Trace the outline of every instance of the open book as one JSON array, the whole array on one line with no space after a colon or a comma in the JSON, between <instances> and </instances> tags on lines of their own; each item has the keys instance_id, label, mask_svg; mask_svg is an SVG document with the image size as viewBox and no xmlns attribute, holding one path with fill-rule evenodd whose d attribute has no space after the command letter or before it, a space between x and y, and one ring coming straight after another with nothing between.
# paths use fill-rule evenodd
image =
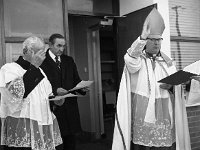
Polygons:
<instances>
[{"instance_id":1,"label":"open book","mask_svg":"<svg viewBox=\"0 0 200 150\"><path fill-rule=\"evenodd\" d=\"M178 85L186 82L190 80L192 76L196 76L198 74L196 74L189 72L181 70L177 71L176 73L172 74L171 75L164 78L157 82L159 82L173 85Z\"/></svg>"},{"instance_id":2,"label":"open book","mask_svg":"<svg viewBox=\"0 0 200 150\"><path fill-rule=\"evenodd\" d=\"M164 78L157 82L165 83L173 85L178 85L186 82L192 79L190 78L193 76L198 76L200 73L200 60L198 61L197 61L193 63L192 63L184 68L183 70L180 70L171 75L166 77L167 78Z\"/></svg>"}]
</instances>

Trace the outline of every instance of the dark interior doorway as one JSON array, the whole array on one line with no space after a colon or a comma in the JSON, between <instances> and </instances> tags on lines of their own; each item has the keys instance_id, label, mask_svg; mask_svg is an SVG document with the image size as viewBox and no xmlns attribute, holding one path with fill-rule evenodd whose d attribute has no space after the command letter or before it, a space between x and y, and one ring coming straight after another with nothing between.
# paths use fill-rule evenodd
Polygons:
<instances>
[{"instance_id":1,"label":"dark interior doorway","mask_svg":"<svg viewBox=\"0 0 200 150\"><path fill-rule=\"evenodd\" d=\"M103 107L104 124L105 134L102 135L102 137L110 139L112 139L112 137L114 125L115 107L117 95L117 59L116 46L115 33L114 26L112 25L100 25L99 33L100 39L100 49L101 65L101 69L102 87Z\"/></svg>"}]
</instances>

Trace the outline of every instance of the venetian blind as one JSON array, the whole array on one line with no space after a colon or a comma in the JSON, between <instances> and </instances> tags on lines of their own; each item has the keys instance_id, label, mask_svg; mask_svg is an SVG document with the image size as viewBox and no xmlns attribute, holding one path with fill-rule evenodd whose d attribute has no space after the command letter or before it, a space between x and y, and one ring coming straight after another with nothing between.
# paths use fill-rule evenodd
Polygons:
<instances>
[{"instance_id":1,"label":"venetian blind","mask_svg":"<svg viewBox=\"0 0 200 150\"><path fill-rule=\"evenodd\" d=\"M176 62L178 69L181 69L193 62L200 59L200 7L200 0L169 0L170 31L171 39L171 55L172 57Z\"/></svg>"}]
</instances>

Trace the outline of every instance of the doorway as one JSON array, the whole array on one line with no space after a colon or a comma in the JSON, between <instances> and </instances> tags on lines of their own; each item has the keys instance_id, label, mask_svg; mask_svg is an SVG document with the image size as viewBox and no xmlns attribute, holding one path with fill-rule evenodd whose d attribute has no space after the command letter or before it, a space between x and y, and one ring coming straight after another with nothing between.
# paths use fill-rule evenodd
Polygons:
<instances>
[{"instance_id":1,"label":"doorway","mask_svg":"<svg viewBox=\"0 0 200 150\"><path fill-rule=\"evenodd\" d=\"M115 43L113 39L113 27L105 26L100 25L101 18L97 17L85 16L74 16L70 15L69 18L70 47L70 55L75 59L80 77L84 80L93 80L94 82L90 88L90 90L84 99L81 97L78 101L79 105L79 110L81 119L81 123L83 131L89 133L93 137L97 139L108 136L108 132L106 131L111 131L114 125L112 120L114 115L110 115L109 112L110 108L114 108L115 94L116 83L115 74L116 76L115 69L117 68L115 56L115 49L114 47ZM113 135L110 132L109 135ZM106 128L109 127L109 129Z\"/></svg>"},{"instance_id":2,"label":"doorway","mask_svg":"<svg viewBox=\"0 0 200 150\"><path fill-rule=\"evenodd\" d=\"M115 34L114 30L113 25L101 25L99 31L100 43L100 47L101 67L101 75L102 89L103 109L103 116L104 118L105 134L102 136L109 139L112 139L114 124L115 109L117 90L117 65L116 56L117 56L115 40Z\"/></svg>"},{"instance_id":3,"label":"doorway","mask_svg":"<svg viewBox=\"0 0 200 150\"><path fill-rule=\"evenodd\" d=\"M98 82L99 83L95 83L101 88L95 90L100 90L98 93L102 103L98 105L101 106L102 114L102 118L101 122L104 130L103 131L101 135L102 138L107 138L111 140L112 140L112 137L114 125L114 121L115 107L116 102L117 82L116 84L117 78L117 74L116 53L113 26L109 25L110 26L106 26L99 24L96 25L91 27L88 31L88 45L91 45L88 50L88 54L90 54L89 60L90 60L88 64L90 64L89 68L95 68L93 69L92 69L93 75L97 78L99 79L94 80ZM90 59L90 57L91 57L95 59Z\"/></svg>"}]
</instances>

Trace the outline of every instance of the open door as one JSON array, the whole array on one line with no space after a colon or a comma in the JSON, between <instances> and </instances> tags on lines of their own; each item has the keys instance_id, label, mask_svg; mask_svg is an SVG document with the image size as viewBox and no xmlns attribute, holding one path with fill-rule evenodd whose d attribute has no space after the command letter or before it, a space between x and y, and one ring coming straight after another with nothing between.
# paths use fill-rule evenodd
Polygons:
<instances>
[{"instance_id":1,"label":"open door","mask_svg":"<svg viewBox=\"0 0 200 150\"><path fill-rule=\"evenodd\" d=\"M90 100L91 118L91 129L93 133L94 131L96 139L97 138L100 138L104 133L104 126L103 111L102 92L101 73L100 51L100 49L99 30L98 26L88 29L87 35L88 55L88 67L90 68L89 71L89 80L93 80L95 82L93 83L90 89Z\"/></svg>"},{"instance_id":2,"label":"open door","mask_svg":"<svg viewBox=\"0 0 200 150\"><path fill-rule=\"evenodd\" d=\"M126 15L126 17L118 18L116 18L116 29L117 49L117 53L118 71L118 80L120 81L123 70L124 64L124 58L123 58L125 54L127 49L131 46L132 42L141 34L143 26L144 21L151 10L155 7L156 7L156 4L136 11Z\"/></svg>"}]
</instances>

